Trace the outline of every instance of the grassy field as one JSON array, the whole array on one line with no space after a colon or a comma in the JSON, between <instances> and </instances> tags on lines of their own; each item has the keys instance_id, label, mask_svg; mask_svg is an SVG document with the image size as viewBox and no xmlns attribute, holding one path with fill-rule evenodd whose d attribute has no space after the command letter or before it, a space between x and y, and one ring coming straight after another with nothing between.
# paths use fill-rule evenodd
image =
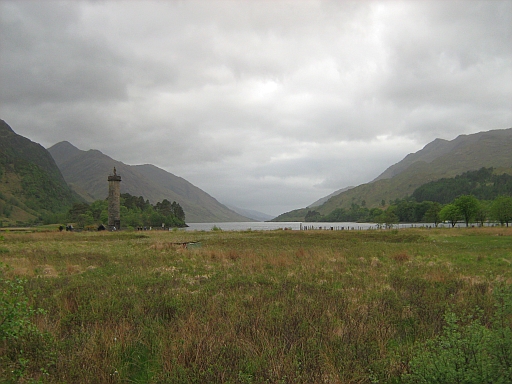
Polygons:
<instances>
[{"instance_id":1,"label":"grassy field","mask_svg":"<svg viewBox=\"0 0 512 384\"><path fill-rule=\"evenodd\" d=\"M2 382L97 383L336 383L475 382L454 380L475 360L476 369L491 382L512 380L512 228L412 229L396 231L335 231L157 232L7 232L0 233L1 278L4 308L0 314L0 377ZM187 249L176 243L201 242ZM435 382L431 375L447 370Z\"/></svg>"}]
</instances>

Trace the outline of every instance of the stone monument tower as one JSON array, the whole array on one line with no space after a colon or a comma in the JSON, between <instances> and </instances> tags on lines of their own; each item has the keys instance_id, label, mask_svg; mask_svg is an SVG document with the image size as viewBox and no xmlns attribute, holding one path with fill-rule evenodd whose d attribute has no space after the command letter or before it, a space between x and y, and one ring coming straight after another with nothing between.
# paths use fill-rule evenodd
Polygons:
<instances>
[{"instance_id":1,"label":"stone monument tower","mask_svg":"<svg viewBox=\"0 0 512 384\"><path fill-rule=\"evenodd\" d=\"M108 176L109 187L108 204L108 230L116 230L120 229L120 188L121 176L116 174L116 168L114 167L113 171L113 175Z\"/></svg>"}]
</instances>

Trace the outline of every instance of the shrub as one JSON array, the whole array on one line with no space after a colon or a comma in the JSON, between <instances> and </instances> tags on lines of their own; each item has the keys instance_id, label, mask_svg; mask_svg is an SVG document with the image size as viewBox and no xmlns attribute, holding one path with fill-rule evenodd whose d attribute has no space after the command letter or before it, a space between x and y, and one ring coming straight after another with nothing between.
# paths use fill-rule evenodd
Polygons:
<instances>
[{"instance_id":1,"label":"shrub","mask_svg":"<svg viewBox=\"0 0 512 384\"><path fill-rule=\"evenodd\" d=\"M34 378L48 373L47 370L52 363L51 358L52 354L47 347L51 344L49 335L41 333L31 321L32 316L45 313L40 309L33 309L29 304L28 298L24 292L25 280L19 278L9 279L4 277L4 271L8 268L0 263L0 376L4 382L15 382L26 380L34 382Z\"/></svg>"},{"instance_id":2,"label":"shrub","mask_svg":"<svg viewBox=\"0 0 512 384\"><path fill-rule=\"evenodd\" d=\"M512 287L497 289L495 294L497 306L495 316L492 323L492 327L488 328L472 316L461 318L451 311L445 313L445 320L446 324L441 335L416 346L414 355L410 363L410 373L403 376L406 382L419 383L512 383L512 331L509 318L512 313Z\"/></svg>"}]
</instances>

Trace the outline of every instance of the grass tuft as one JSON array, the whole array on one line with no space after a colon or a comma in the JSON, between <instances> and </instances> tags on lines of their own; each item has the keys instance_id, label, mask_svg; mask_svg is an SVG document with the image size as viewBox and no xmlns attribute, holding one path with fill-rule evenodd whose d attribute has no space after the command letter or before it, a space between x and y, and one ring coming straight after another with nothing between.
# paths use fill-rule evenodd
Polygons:
<instances>
[{"instance_id":1,"label":"grass tuft","mask_svg":"<svg viewBox=\"0 0 512 384\"><path fill-rule=\"evenodd\" d=\"M447 314L454 314L461 319L471 315L480 322L469 328L485 333L481 326L489 326L509 307L496 294L498 288L512 284L512 228L463 229L416 229L393 231L213 231L207 232L153 231L142 234L120 231L113 233L5 232L1 243L0 262L11 265L4 273L6 280L24 276L23 290L31 307L45 310L32 316L31 320L45 337L19 339L16 349L30 352L23 379L55 383L138 382L143 383L178 382L288 383L401 382L415 377L424 371L418 364L429 360L415 348L425 345L435 348L437 341L446 338ZM498 318L508 327L512 326L510 314L503 314ZM183 247L179 244L201 242L201 247ZM44 351L49 360L38 354L38 350ZM44 378L38 368L44 365ZM494 340L502 347L501 338Z\"/></svg>"}]
</instances>

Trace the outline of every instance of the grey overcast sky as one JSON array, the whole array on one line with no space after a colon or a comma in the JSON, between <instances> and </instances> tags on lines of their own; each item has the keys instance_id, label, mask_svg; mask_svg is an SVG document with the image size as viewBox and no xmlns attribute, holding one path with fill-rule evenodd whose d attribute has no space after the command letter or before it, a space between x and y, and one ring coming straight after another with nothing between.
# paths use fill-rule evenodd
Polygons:
<instances>
[{"instance_id":1,"label":"grey overcast sky","mask_svg":"<svg viewBox=\"0 0 512 384\"><path fill-rule=\"evenodd\" d=\"M275 215L305 206L337 189L370 181L393 164L437 138L452 139L461 134L512 127L512 1L164 1L50 1L0 0L0 116L18 133L47 147L66 139L82 150L95 149L128 164L152 163L193 183L224 203Z\"/></svg>"}]
</instances>

